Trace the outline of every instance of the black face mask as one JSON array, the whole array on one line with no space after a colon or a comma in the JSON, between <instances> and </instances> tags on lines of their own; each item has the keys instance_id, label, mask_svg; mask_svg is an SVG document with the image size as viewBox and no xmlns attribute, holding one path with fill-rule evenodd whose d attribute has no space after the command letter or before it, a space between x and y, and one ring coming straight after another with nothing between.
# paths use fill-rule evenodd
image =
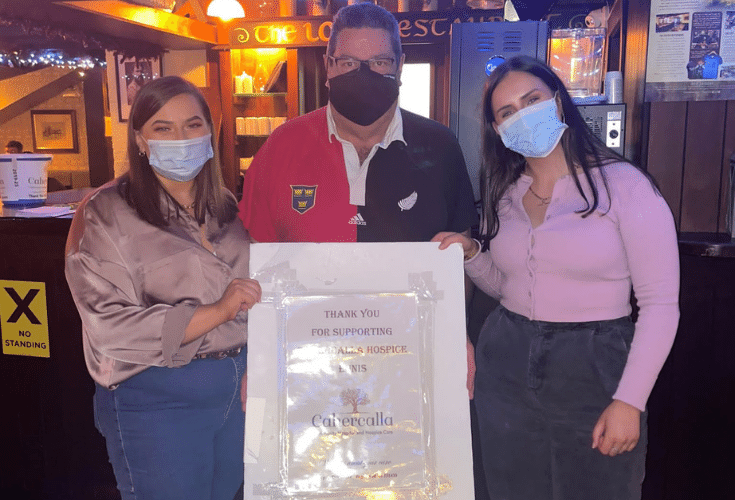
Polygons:
<instances>
[{"instance_id":1,"label":"black face mask","mask_svg":"<svg viewBox=\"0 0 735 500\"><path fill-rule=\"evenodd\" d=\"M337 112L352 122L362 126L369 126L384 115L397 99L399 94L398 83L394 75L382 75L371 70L367 64L362 62L360 68L329 79L329 101Z\"/></svg>"}]
</instances>

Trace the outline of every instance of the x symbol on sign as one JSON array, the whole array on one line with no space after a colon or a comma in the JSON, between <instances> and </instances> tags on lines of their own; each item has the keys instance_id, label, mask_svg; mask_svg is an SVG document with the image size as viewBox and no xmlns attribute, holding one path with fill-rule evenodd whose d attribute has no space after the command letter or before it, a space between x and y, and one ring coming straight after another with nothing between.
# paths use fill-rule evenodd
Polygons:
<instances>
[{"instance_id":1,"label":"x symbol on sign","mask_svg":"<svg viewBox=\"0 0 735 500\"><path fill-rule=\"evenodd\" d=\"M17 307L8 319L8 323L15 323L20 319L21 315L25 314L31 323L40 325L41 323L29 308L29 306L32 301L39 292L39 289L30 289L25 298L21 298L13 288L5 287L6 291L17 305Z\"/></svg>"}]
</instances>

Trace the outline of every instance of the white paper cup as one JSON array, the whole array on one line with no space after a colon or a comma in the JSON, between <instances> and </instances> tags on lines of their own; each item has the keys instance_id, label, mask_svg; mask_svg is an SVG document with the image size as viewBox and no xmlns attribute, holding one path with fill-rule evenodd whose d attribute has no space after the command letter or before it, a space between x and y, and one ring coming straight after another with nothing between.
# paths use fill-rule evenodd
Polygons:
<instances>
[{"instance_id":1,"label":"white paper cup","mask_svg":"<svg viewBox=\"0 0 735 500\"><path fill-rule=\"evenodd\" d=\"M269 117L258 117L258 135L266 135L270 134L271 130L270 121Z\"/></svg>"},{"instance_id":2,"label":"white paper cup","mask_svg":"<svg viewBox=\"0 0 735 500\"><path fill-rule=\"evenodd\" d=\"M245 135L258 135L258 123L256 117L245 117Z\"/></svg>"},{"instance_id":3,"label":"white paper cup","mask_svg":"<svg viewBox=\"0 0 735 500\"><path fill-rule=\"evenodd\" d=\"M605 76L605 94L609 104L619 104L623 102L623 86L622 73L619 71L608 71Z\"/></svg>"}]
</instances>

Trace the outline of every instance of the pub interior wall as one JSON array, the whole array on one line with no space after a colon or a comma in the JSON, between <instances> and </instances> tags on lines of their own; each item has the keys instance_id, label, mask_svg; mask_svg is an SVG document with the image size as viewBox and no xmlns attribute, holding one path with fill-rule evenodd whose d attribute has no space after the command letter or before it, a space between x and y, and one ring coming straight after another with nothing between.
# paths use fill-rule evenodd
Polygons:
<instances>
[{"instance_id":1,"label":"pub interior wall","mask_svg":"<svg viewBox=\"0 0 735 500\"><path fill-rule=\"evenodd\" d=\"M76 131L79 148L77 153L53 153L53 159L49 168L49 176L56 178L64 185L76 188L89 186L89 170L84 95L83 83L76 83L59 94L28 110L0 125L0 143L3 153L5 144L10 140L19 140L24 146L24 151L33 152L33 138L31 118L31 110L74 110L76 115ZM69 70L59 70L52 67L1 81L3 86L8 86L16 95L13 99L21 97L42 86L50 83L66 74ZM0 89L4 96L8 96L4 89Z\"/></svg>"}]
</instances>

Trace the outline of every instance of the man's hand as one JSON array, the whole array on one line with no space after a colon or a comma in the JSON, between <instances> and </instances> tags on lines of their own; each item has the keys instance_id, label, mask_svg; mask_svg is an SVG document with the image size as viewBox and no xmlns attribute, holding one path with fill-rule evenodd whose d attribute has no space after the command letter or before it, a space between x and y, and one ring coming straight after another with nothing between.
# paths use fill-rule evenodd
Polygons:
<instances>
[{"instance_id":1,"label":"man's hand","mask_svg":"<svg viewBox=\"0 0 735 500\"><path fill-rule=\"evenodd\" d=\"M476 369L474 348L468 337L467 337L467 387L470 401L474 398L474 388Z\"/></svg>"}]
</instances>

